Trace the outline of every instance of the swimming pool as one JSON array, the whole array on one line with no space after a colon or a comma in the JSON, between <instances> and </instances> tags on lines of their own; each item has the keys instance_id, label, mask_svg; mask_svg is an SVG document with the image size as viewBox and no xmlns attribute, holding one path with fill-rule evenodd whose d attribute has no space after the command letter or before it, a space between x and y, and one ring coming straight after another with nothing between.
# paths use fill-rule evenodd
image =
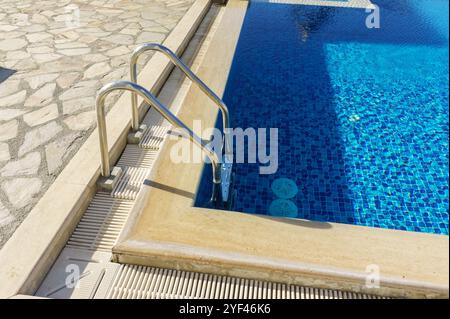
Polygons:
<instances>
[{"instance_id":1,"label":"swimming pool","mask_svg":"<svg viewBox=\"0 0 450 319\"><path fill-rule=\"evenodd\" d=\"M448 70L448 0L421 0L388 1L373 1L380 7L380 28L367 29L365 23L368 14L364 9L311 6L250 1L223 98L229 107L232 127L278 128L279 147L278 170L274 175L259 175L259 164L235 164L235 181L236 199L232 210L249 213L442 234L448 234L448 163L448 102L449 95ZM209 179L204 176L196 202L197 206L205 202Z\"/></svg>"}]
</instances>

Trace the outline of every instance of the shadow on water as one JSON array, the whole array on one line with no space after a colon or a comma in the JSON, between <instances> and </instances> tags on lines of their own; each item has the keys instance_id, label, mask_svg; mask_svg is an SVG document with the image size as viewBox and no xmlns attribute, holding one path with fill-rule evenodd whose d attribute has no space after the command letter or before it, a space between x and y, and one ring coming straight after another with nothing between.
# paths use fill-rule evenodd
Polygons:
<instances>
[{"instance_id":1,"label":"shadow on water","mask_svg":"<svg viewBox=\"0 0 450 319\"><path fill-rule=\"evenodd\" d=\"M1 67L0 68L0 84L10 77L12 75L18 71L10 69L9 69Z\"/></svg>"},{"instance_id":2,"label":"shadow on water","mask_svg":"<svg viewBox=\"0 0 450 319\"><path fill-rule=\"evenodd\" d=\"M259 3L252 3L246 15L223 98L230 110L232 127L251 128L275 127L279 129L279 165L277 173L272 175L259 175L259 164L236 164L236 178L237 200L233 210L268 215L271 203L277 198L271 189L272 182L281 177L291 178L298 187L298 194L291 200L296 204L298 211L297 217L312 220L354 223L355 213L344 160L345 145L339 131L336 110L336 97L327 68L326 44L345 42L439 46L446 45L448 40L433 29L418 16L413 15L407 1L401 0L399 4L383 0L375 1L382 9L382 28L374 30L365 27L365 20L368 14L362 9L351 9ZM208 166L205 171L196 204L201 204L202 193L207 193L210 176Z\"/></svg>"},{"instance_id":3,"label":"shadow on water","mask_svg":"<svg viewBox=\"0 0 450 319\"><path fill-rule=\"evenodd\" d=\"M291 7L280 5L267 5L247 12L224 98L229 107L233 126L245 128L249 127L258 128L273 127L278 128L279 148L279 164L277 173L272 175L259 175L259 164L236 164L236 181L237 197L235 210L268 215L271 203L277 198L270 188L274 180L283 177L291 178L298 187L298 193L292 200L296 205L299 213L298 217L323 221L334 220L332 213L338 211L346 211L347 222L352 222L353 208L344 172L343 147L337 127L337 120L333 102L334 93L331 87L321 40L311 41L304 38L306 33L326 23L333 12L328 9L309 13L303 21L299 21ZM272 22L263 18L271 15L284 18Z\"/></svg>"}]
</instances>

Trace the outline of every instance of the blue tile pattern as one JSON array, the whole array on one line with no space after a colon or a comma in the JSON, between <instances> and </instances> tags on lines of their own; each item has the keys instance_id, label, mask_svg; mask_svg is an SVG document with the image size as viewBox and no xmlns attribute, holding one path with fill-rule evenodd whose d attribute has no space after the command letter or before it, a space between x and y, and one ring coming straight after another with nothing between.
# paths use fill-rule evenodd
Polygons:
<instances>
[{"instance_id":1,"label":"blue tile pattern","mask_svg":"<svg viewBox=\"0 0 450 319\"><path fill-rule=\"evenodd\" d=\"M236 164L236 187L237 192L236 211L259 214L271 214L270 207L286 207L285 216L295 214L298 218L448 235L449 213L448 105L449 101L448 62L448 1L380 0L374 2L380 7L381 29L367 29L364 23L368 13L360 9L274 4L257 1L251 1L247 12L223 100L229 105L233 127L277 127L279 131L279 169L274 175L260 175L258 171L259 164ZM290 178L297 185L298 191L294 198L282 201L272 190L272 183L279 178ZM196 204L204 202L204 190L210 179L206 178Z\"/></svg>"}]
</instances>

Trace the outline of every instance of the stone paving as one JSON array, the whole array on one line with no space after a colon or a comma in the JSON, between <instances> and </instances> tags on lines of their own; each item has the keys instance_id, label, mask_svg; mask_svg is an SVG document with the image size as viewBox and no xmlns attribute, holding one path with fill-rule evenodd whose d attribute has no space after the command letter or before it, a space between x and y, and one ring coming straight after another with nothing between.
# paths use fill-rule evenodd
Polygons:
<instances>
[{"instance_id":1,"label":"stone paving","mask_svg":"<svg viewBox=\"0 0 450 319\"><path fill-rule=\"evenodd\" d=\"M131 52L137 44L145 42L162 42L195 0L49 0L45 1L27 0L0 0L0 248L4 244L94 128L95 124L94 104L96 91L105 83L123 78L128 78L128 63ZM117 94L109 100L109 106L118 98ZM142 57L141 65L147 61Z\"/></svg>"}]
</instances>

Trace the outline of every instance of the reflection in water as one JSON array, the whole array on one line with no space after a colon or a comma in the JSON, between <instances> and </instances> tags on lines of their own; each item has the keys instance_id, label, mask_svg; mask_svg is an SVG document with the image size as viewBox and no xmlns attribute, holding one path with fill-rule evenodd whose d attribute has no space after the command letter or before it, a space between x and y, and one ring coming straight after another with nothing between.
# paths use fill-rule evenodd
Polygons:
<instances>
[{"instance_id":1,"label":"reflection in water","mask_svg":"<svg viewBox=\"0 0 450 319\"><path fill-rule=\"evenodd\" d=\"M303 6L295 6L292 14L299 30L301 36L301 40L304 42L307 41L309 34L321 29L322 25L326 23L333 14L333 12L336 10L332 8L318 7L314 7L313 6L314 10L309 10L308 15L304 15L302 10Z\"/></svg>"}]
</instances>

